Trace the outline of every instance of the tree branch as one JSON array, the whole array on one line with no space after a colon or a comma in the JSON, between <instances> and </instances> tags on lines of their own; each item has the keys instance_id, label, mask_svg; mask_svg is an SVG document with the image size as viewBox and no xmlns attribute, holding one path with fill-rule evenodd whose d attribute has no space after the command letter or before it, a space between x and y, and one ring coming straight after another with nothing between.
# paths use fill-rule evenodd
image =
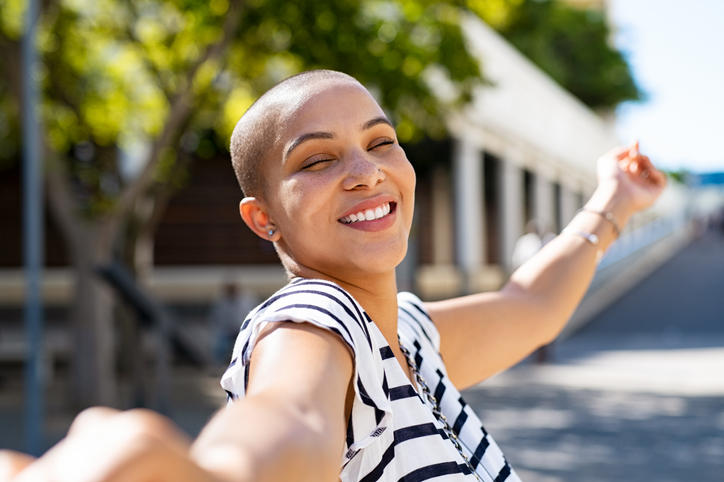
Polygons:
<instances>
[{"instance_id":1,"label":"tree branch","mask_svg":"<svg viewBox=\"0 0 724 482\"><path fill-rule=\"evenodd\" d=\"M162 131L153 144L145 167L138 177L126 186L114 208L114 212L119 216L112 216L115 222L119 222L132 207L139 195L145 191L152 182L157 167L165 150L170 147L172 141L177 137L179 128L183 125L191 114L193 102L193 82L199 69L205 62L221 57L231 40L241 20L242 0L231 1L223 27L223 32L218 42L209 45L187 72L186 79L174 96L167 117L167 121Z\"/></svg>"},{"instance_id":2,"label":"tree branch","mask_svg":"<svg viewBox=\"0 0 724 482\"><path fill-rule=\"evenodd\" d=\"M149 59L147 55L142 55L142 61L146 68L153 73L157 80L162 92L169 103L172 102L172 94L168 87L166 80L153 62ZM146 52L147 50L142 42L135 33L131 25L136 23L140 17L140 16L134 2L130 1L131 2L125 2L132 16L133 20L126 25L124 32L129 39L136 44Z\"/></svg>"},{"instance_id":3,"label":"tree branch","mask_svg":"<svg viewBox=\"0 0 724 482\"><path fill-rule=\"evenodd\" d=\"M44 143L43 147L45 171L45 177L47 181L49 201L48 203L53 214L70 245L71 250L75 249L79 238L82 234L79 225L78 214L79 208L76 200L72 193L72 189L70 185L69 178L64 166L55 158L51 149Z\"/></svg>"}]
</instances>

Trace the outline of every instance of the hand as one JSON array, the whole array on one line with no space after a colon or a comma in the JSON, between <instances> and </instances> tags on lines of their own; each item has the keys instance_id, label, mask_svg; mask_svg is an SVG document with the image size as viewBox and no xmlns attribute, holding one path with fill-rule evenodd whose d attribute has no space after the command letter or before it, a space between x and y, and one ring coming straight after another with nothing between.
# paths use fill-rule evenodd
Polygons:
<instances>
[{"instance_id":1,"label":"hand","mask_svg":"<svg viewBox=\"0 0 724 482\"><path fill-rule=\"evenodd\" d=\"M107 408L94 408L82 412L74 421L66 437L37 460L14 453L6 453L4 461L0 458L0 481L22 482L48 480L67 482L101 481L105 482L142 481L219 482L213 476L194 463L189 456L189 441L166 418L147 410L136 410L121 412Z\"/></svg>"},{"instance_id":2,"label":"hand","mask_svg":"<svg viewBox=\"0 0 724 482\"><path fill-rule=\"evenodd\" d=\"M32 463L35 459L28 455L9 450L0 450L0 482L5 482L10 480L19 473L26 467Z\"/></svg>"},{"instance_id":3,"label":"hand","mask_svg":"<svg viewBox=\"0 0 724 482\"><path fill-rule=\"evenodd\" d=\"M637 141L629 147L615 149L598 159L597 170L599 186L613 186L615 194L619 199L632 213L650 207L663 191L667 182L666 176L654 167L650 159L639 152L639 145Z\"/></svg>"}]
</instances>

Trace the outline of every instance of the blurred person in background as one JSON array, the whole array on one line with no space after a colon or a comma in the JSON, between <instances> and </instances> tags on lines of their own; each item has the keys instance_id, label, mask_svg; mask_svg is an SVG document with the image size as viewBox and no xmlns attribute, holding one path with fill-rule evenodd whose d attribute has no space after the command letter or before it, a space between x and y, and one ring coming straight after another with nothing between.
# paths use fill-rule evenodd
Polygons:
<instances>
[{"instance_id":1,"label":"blurred person in background","mask_svg":"<svg viewBox=\"0 0 724 482\"><path fill-rule=\"evenodd\" d=\"M247 290L243 289L235 282L229 280L223 284L221 297L212 305L209 316L209 320L212 328L212 350L214 362L218 364L228 363L236 337L243 317L253 309L258 302L258 298Z\"/></svg>"},{"instance_id":2,"label":"blurred person in background","mask_svg":"<svg viewBox=\"0 0 724 482\"><path fill-rule=\"evenodd\" d=\"M635 145L610 151L598 160L598 188L561 234L516 270L501 290L426 304L410 293L397 293L395 268L405 256L414 207L415 172L398 142L394 128L370 93L352 77L333 71L312 71L287 79L263 95L241 118L231 139L232 162L245 197L239 206L243 220L259 237L273 242L291 282L247 315L222 383L230 404L216 414L192 444L169 421L150 411L118 412L103 408L89 409L77 417L66 438L38 460L6 452L0 470L11 480L106 481L154 480L173 481L297 481L423 480L444 476L446 480L517 481L519 477L458 391L509 367L558 334L586 291L600 258L633 213L651 206L666 185L665 177Z\"/></svg>"},{"instance_id":3,"label":"blurred person in background","mask_svg":"<svg viewBox=\"0 0 724 482\"><path fill-rule=\"evenodd\" d=\"M531 219L526 224L525 233L517 239L512 252L512 263L513 269L516 269L538 252L542 248L544 243L542 237L538 224L535 220Z\"/></svg>"}]
</instances>

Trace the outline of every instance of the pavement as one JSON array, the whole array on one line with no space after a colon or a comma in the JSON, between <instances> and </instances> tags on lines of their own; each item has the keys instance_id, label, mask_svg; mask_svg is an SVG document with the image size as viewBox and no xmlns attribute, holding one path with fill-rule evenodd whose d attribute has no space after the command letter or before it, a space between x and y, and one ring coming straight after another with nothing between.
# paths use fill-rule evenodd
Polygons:
<instances>
[{"instance_id":1,"label":"pavement","mask_svg":"<svg viewBox=\"0 0 724 482\"><path fill-rule=\"evenodd\" d=\"M553 361L542 365L525 362L467 391L465 395L523 480L549 482L577 481L598 482L619 480L671 482L724 481L724 237L713 232L696 240L651 274L572 337L553 346Z\"/></svg>"},{"instance_id":2,"label":"pavement","mask_svg":"<svg viewBox=\"0 0 724 482\"><path fill-rule=\"evenodd\" d=\"M552 346L552 360L542 365L527 361L471 389L464 394L524 481L558 482L639 481L724 481L724 237L711 232L693 241L572 336ZM169 415L191 436L195 435L224 401L216 372L204 373L188 368L175 368ZM0 377L0 447L22 449L22 388L13 377ZM61 437L74 417L63 397L62 376L48 387L46 438L48 447Z\"/></svg>"}]
</instances>

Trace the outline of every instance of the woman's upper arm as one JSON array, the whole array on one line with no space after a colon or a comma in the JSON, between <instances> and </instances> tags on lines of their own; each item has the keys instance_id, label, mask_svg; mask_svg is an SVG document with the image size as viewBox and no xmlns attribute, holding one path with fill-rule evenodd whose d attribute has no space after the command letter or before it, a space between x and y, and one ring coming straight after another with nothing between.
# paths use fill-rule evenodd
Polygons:
<instances>
[{"instance_id":1,"label":"woman's upper arm","mask_svg":"<svg viewBox=\"0 0 724 482\"><path fill-rule=\"evenodd\" d=\"M277 322L268 324L260 335L251 356L249 368L249 380L246 393L248 397L263 392L267 393L272 392L301 409L321 412L326 417L330 418L326 421L336 426L340 424L343 430L345 422L345 402L350 391L354 360L351 350L340 337L331 332L308 323Z\"/></svg>"},{"instance_id":2,"label":"woman's upper arm","mask_svg":"<svg viewBox=\"0 0 724 482\"><path fill-rule=\"evenodd\" d=\"M545 324L534 321L541 318L540 307L530 298L512 289L500 290L424 304L440 334L440 352L446 366L450 379L461 389L471 386L513 365L527 355L546 340L547 334L544 330Z\"/></svg>"},{"instance_id":3,"label":"woman's upper arm","mask_svg":"<svg viewBox=\"0 0 724 482\"><path fill-rule=\"evenodd\" d=\"M317 481L338 480L346 429L346 402L351 389L353 362L351 351L337 335L308 323L288 322L272 322L264 328L251 353L248 383L245 396L217 414L201 434L194 445L194 456L204 468L222 477L246 473L249 480L262 481L291 480ZM233 458L218 455L234 452Z\"/></svg>"}]
</instances>

